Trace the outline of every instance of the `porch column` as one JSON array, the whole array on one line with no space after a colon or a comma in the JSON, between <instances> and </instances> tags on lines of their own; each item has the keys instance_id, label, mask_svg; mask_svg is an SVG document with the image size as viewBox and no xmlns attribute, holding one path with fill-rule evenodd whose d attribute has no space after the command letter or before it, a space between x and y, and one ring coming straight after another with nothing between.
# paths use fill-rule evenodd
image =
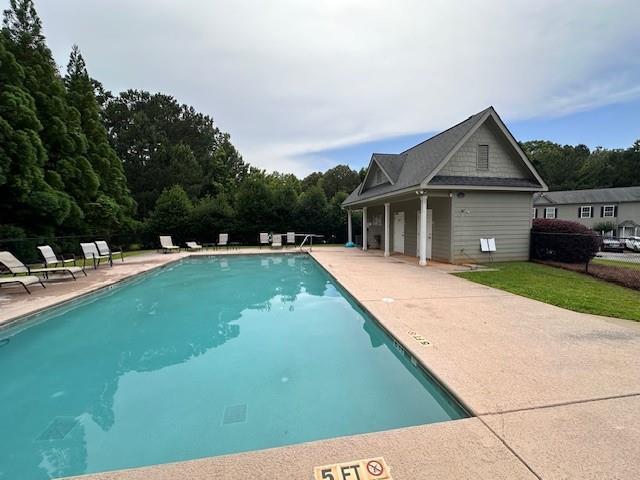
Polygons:
<instances>
[{"instance_id":1,"label":"porch column","mask_svg":"<svg viewBox=\"0 0 640 480\"><path fill-rule=\"evenodd\" d=\"M351 244L352 242L352 213L350 209L347 210L348 216L348 243Z\"/></svg>"},{"instance_id":2,"label":"porch column","mask_svg":"<svg viewBox=\"0 0 640 480\"><path fill-rule=\"evenodd\" d=\"M428 196L425 194L420 195L420 234L419 257L419 265L423 266L427 264L426 256L427 244L427 200Z\"/></svg>"},{"instance_id":3,"label":"porch column","mask_svg":"<svg viewBox=\"0 0 640 480\"><path fill-rule=\"evenodd\" d=\"M362 250L365 251L368 249L367 246L367 207L363 207L362 212L362 233L363 241Z\"/></svg>"},{"instance_id":4,"label":"porch column","mask_svg":"<svg viewBox=\"0 0 640 480\"><path fill-rule=\"evenodd\" d=\"M390 254L389 248L390 242L390 203L385 203L384 206L384 256L389 256Z\"/></svg>"}]
</instances>

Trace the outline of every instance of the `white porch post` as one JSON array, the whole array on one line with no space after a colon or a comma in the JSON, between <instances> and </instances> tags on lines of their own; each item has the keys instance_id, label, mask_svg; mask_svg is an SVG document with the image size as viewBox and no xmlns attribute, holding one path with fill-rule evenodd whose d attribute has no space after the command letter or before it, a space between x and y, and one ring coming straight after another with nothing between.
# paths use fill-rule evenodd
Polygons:
<instances>
[{"instance_id":1,"label":"white porch post","mask_svg":"<svg viewBox=\"0 0 640 480\"><path fill-rule=\"evenodd\" d=\"M421 194L420 197L420 234L419 257L419 265L423 266L427 264L426 254L427 246L427 198L428 198L426 194Z\"/></svg>"},{"instance_id":2,"label":"white porch post","mask_svg":"<svg viewBox=\"0 0 640 480\"><path fill-rule=\"evenodd\" d=\"M351 244L352 242L352 213L350 209L347 210L348 216L348 243Z\"/></svg>"},{"instance_id":3,"label":"white porch post","mask_svg":"<svg viewBox=\"0 0 640 480\"><path fill-rule=\"evenodd\" d=\"M367 250L367 207L363 207L362 212L362 235L363 239L362 240L363 244L362 246L362 250L365 251Z\"/></svg>"},{"instance_id":4,"label":"white porch post","mask_svg":"<svg viewBox=\"0 0 640 480\"><path fill-rule=\"evenodd\" d=\"M390 203L384 203L384 223L385 221L384 228L384 256L389 256L390 254L389 248L390 242L389 235L390 237Z\"/></svg>"}]
</instances>

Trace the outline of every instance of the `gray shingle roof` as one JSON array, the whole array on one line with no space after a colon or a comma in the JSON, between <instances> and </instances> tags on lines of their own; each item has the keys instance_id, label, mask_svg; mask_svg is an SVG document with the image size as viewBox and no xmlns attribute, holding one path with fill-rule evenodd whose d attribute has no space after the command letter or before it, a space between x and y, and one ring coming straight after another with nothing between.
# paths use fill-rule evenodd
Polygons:
<instances>
[{"instance_id":1,"label":"gray shingle roof","mask_svg":"<svg viewBox=\"0 0 640 480\"><path fill-rule=\"evenodd\" d=\"M346 205L373 197L419 186L422 181L430 175L456 146L483 118L493 107L489 107L458 124L399 154L383 154L375 153L373 157L393 180L393 184L388 183L367 189L360 193L361 184L344 201L342 205ZM537 182L521 179L517 179L520 183L516 185L504 185L495 180L493 185L484 183L480 186L490 186L541 187ZM462 181L471 182L470 177L461 177ZM472 183L463 183L459 185L472 185ZM433 179L429 184L434 184Z\"/></svg>"},{"instance_id":2,"label":"gray shingle roof","mask_svg":"<svg viewBox=\"0 0 640 480\"><path fill-rule=\"evenodd\" d=\"M374 153L373 157L392 180L394 183L397 182L400 173L405 162L407 156L404 154L386 154Z\"/></svg>"},{"instance_id":3,"label":"gray shingle roof","mask_svg":"<svg viewBox=\"0 0 640 480\"><path fill-rule=\"evenodd\" d=\"M626 187L597 189L546 192L543 194L536 194L534 197L534 204L542 205L551 204L571 204L594 203L603 203L636 202L640 202L640 186Z\"/></svg>"},{"instance_id":4,"label":"gray shingle roof","mask_svg":"<svg viewBox=\"0 0 640 480\"><path fill-rule=\"evenodd\" d=\"M458 176L446 176L436 175L429 183L429 185L449 185L472 186L490 186L513 187L539 187L539 185L536 181L529 179L495 177L480 177Z\"/></svg>"},{"instance_id":5,"label":"gray shingle roof","mask_svg":"<svg viewBox=\"0 0 640 480\"><path fill-rule=\"evenodd\" d=\"M391 177L390 170L398 172L394 185L388 184L368 189L359 194L360 186L355 189L342 204L348 204L358 200L362 200L385 193L389 193L419 185L422 180L426 178L458 143L480 120L492 106L458 124L399 154L375 154L377 159L384 157L384 168ZM395 162L401 162L403 165L396 165Z\"/></svg>"}]
</instances>

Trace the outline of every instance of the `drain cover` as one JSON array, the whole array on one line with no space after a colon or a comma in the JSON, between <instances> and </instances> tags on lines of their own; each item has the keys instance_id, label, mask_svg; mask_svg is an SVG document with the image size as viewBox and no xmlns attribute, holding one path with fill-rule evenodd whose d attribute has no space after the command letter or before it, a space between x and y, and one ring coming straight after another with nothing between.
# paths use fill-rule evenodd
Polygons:
<instances>
[{"instance_id":1,"label":"drain cover","mask_svg":"<svg viewBox=\"0 0 640 480\"><path fill-rule=\"evenodd\" d=\"M60 417L55 417L43 432L37 437L37 441L48 441L61 440L65 439L68 435L79 422L73 417Z\"/></svg>"},{"instance_id":2,"label":"drain cover","mask_svg":"<svg viewBox=\"0 0 640 480\"><path fill-rule=\"evenodd\" d=\"M247 406L248 405L244 404L237 405L227 406L224 413L222 423L223 425L235 423L243 423L246 421L247 413Z\"/></svg>"}]
</instances>

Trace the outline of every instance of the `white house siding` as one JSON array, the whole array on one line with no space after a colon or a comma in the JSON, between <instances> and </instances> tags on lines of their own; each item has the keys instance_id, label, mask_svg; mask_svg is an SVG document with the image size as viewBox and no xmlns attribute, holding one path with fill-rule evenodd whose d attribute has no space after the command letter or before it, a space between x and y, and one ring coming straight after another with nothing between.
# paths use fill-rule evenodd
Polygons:
<instances>
[{"instance_id":1,"label":"white house siding","mask_svg":"<svg viewBox=\"0 0 640 480\"><path fill-rule=\"evenodd\" d=\"M532 197L531 193L523 192L482 192L466 191L461 199L455 192L452 200L454 241L453 248L453 263L462 263L470 261L490 261L489 255L480 251L480 238L495 238L497 249L491 256L494 261L505 261L528 260L529 254Z\"/></svg>"},{"instance_id":2,"label":"white house siding","mask_svg":"<svg viewBox=\"0 0 640 480\"><path fill-rule=\"evenodd\" d=\"M502 135L498 133L498 128L492 120L486 120L474 133L459 149L437 174L443 176L463 176L486 177L517 178L530 178L530 174L515 153L513 148ZM489 145L489 170L477 170L477 146L481 144Z\"/></svg>"}]
</instances>

